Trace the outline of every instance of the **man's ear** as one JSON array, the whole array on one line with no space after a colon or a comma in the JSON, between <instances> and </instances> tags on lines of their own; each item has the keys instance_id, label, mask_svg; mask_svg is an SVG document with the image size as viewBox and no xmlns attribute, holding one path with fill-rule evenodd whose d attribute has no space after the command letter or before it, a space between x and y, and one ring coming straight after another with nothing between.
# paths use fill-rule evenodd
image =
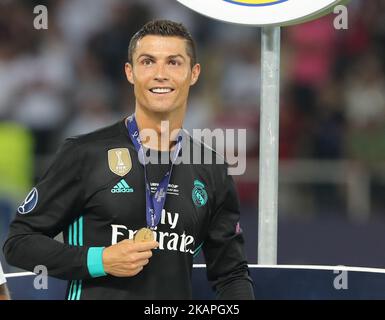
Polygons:
<instances>
[{"instance_id":1,"label":"man's ear","mask_svg":"<svg viewBox=\"0 0 385 320\"><path fill-rule=\"evenodd\" d=\"M199 77L201 68L200 65L201 64L195 64L192 69L191 81L190 84L191 86L194 85L197 81Z\"/></svg>"},{"instance_id":2,"label":"man's ear","mask_svg":"<svg viewBox=\"0 0 385 320\"><path fill-rule=\"evenodd\" d=\"M125 65L125 71L127 80L132 84L134 84L133 68L131 64L127 62Z\"/></svg>"}]
</instances>

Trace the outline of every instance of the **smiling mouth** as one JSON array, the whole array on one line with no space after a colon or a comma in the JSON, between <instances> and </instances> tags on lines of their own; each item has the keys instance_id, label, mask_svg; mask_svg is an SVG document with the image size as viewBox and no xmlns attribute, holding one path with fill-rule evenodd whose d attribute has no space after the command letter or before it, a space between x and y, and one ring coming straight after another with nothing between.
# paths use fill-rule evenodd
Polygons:
<instances>
[{"instance_id":1,"label":"smiling mouth","mask_svg":"<svg viewBox=\"0 0 385 320\"><path fill-rule=\"evenodd\" d=\"M174 91L174 89L167 87L154 87L156 88L151 88L149 91L156 94L165 94L170 93Z\"/></svg>"}]
</instances>

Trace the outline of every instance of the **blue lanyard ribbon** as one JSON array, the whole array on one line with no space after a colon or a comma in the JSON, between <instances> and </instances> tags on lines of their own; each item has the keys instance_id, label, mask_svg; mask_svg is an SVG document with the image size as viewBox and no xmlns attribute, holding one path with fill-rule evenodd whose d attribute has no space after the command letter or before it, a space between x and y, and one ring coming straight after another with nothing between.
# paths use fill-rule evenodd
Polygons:
<instances>
[{"instance_id":1,"label":"blue lanyard ribbon","mask_svg":"<svg viewBox=\"0 0 385 320\"><path fill-rule=\"evenodd\" d=\"M154 195L151 194L150 184L147 177L146 166L146 162L145 160L143 146L140 139L138 125L133 114L132 116L128 117L128 123L127 127L129 135L139 156L143 161L145 181L146 203L146 216L147 226L152 229L153 229L158 225L161 218L161 214L164 207L165 202L166 198L167 190L169 184L174 163L176 160L180 152L182 144L182 136L180 133L177 138L177 144L172 152L171 157L171 164L170 168L160 182Z\"/></svg>"}]
</instances>

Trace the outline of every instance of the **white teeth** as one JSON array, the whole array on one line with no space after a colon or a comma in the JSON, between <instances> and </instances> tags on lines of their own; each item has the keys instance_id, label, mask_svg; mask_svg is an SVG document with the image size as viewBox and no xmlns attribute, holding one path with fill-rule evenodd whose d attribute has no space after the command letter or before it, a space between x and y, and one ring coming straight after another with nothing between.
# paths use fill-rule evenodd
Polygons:
<instances>
[{"instance_id":1,"label":"white teeth","mask_svg":"<svg viewBox=\"0 0 385 320\"><path fill-rule=\"evenodd\" d=\"M154 88L150 90L151 92L156 93L168 93L172 91L172 89L170 88Z\"/></svg>"}]
</instances>

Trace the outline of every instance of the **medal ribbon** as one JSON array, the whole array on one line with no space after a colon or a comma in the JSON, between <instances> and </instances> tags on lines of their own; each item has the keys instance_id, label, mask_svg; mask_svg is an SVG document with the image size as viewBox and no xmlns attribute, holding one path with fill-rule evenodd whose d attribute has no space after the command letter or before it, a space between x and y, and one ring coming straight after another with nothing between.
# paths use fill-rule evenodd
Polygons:
<instances>
[{"instance_id":1,"label":"medal ribbon","mask_svg":"<svg viewBox=\"0 0 385 320\"><path fill-rule=\"evenodd\" d=\"M143 161L145 181L146 203L146 219L147 225L150 229L154 229L159 223L164 206L166 198L167 190L169 184L174 163L180 152L182 144L182 136L180 133L177 138L177 144L172 152L171 157L171 164L170 168L160 182L154 195L151 194L151 189L150 184L147 177L146 166L146 162L145 160L143 146L140 139L138 126L134 115L128 117L128 123L127 127L129 135L139 156Z\"/></svg>"}]
</instances>

